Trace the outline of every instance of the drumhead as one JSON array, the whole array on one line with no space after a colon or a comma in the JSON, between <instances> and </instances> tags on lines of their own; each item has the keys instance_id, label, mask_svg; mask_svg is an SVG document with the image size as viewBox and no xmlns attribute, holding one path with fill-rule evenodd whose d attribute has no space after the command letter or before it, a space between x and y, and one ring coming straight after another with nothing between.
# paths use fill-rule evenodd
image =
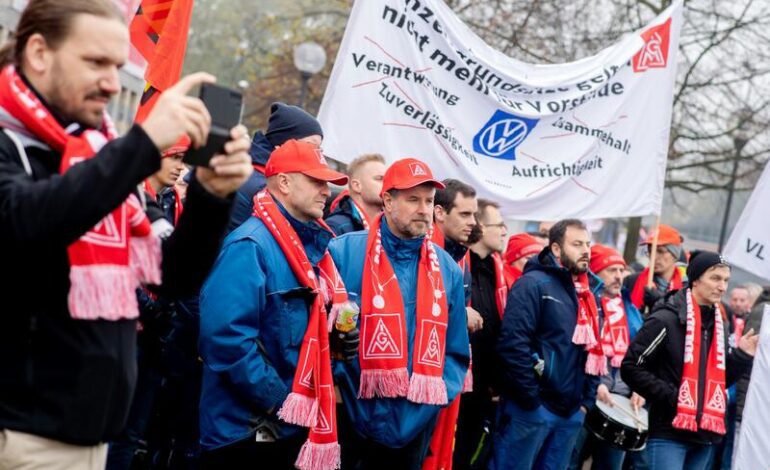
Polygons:
<instances>
[{"instance_id":1,"label":"drumhead","mask_svg":"<svg viewBox=\"0 0 770 470\"><path fill-rule=\"evenodd\" d=\"M628 427L636 429L639 423L630 416L634 414L629 398L617 394L611 393L614 404L612 407L598 400L596 402L596 406L606 415L613 420ZM645 424L641 425L642 430L648 430L648 413L646 409L640 408L637 415L640 421ZM621 408L627 412L622 411L617 408Z\"/></svg>"}]
</instances>

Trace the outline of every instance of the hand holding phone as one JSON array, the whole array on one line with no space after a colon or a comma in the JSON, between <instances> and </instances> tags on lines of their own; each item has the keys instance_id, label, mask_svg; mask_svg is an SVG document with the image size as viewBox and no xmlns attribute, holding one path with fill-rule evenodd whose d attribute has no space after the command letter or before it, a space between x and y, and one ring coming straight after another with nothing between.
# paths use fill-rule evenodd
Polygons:
<instances>
[{"instance_id":1,"label":"hand holding phone","mask_svg":"<svg viewBox=\"0 0 770 470\"><path fill-rule=\"evenodd\" d=\"M197 166L208 166L211 159L216 153L223 153L225 144L230 140L230 130L240 123L243 106L242 94L236 90L210 83L205 83L201 85L199 97L206 107L211 117L211 127L206 144L198 148L192 148L184 155L183 162Z\"/></svg>"}]
</instances>

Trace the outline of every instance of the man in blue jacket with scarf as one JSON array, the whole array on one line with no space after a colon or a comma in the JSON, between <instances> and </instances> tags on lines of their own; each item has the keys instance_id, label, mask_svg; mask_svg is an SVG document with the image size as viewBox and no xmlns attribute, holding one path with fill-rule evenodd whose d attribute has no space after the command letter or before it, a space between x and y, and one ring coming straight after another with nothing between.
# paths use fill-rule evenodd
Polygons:
<instances>
[{"instance_id":1,"label":"man in blue jacket with scarf","mask_svg":"<svg viewBox=\"0 0 770 470\"><path fill-rule=\"evenodd\" d=\"M514 286L508 297L497 348L502 363L501 398L493 443L492 469L539 469L560 470L566 467L588 408L593 403L600 375L607 372L606 359L601 353L596 303L589 287L587 274L590 255L590 236L584 224L577 219L566 219L556 223L549 231L549 244L541 253L526 264L523 275Z\"/></svg>"},{"instance_id":2,"label":"man in blue jacket with scarf","mask_svg":"<svg viewBox=\"0 0 770 470\"><path fill-rule=\"evenodd\" d=\"M320 220L329 191L327 182L346 184L347 176L329 169L319 148L309 143L289 140L273 152L265 168L267 188L257 194L255 214L227 237L217 261L201 292L200 301L201 320L199 348L204 365L200 409L200 426L203 467L220 469L251 468L292 469L298 456L310 456L323 445L332 451L336 444L336 428L333 410L328 408L334 401L326 315L320 323L317 304L322 295L325 305L329 286L338 284L320 281L333 271L326 247L334 235ZM338 445L335 456L319 469L331 469L339 458ZM327 395L319 396L318 386L326 387ZM302 444L309 432L298 425L311 428L308 441ZM319 415L311 416L311 408L318 410ZM354 329L348 336L358 336ZM322 377L324 366L329 373Z\"/></svg>"},{"instance_id":3,"label":"man in blue jacket with scarf","mask_svg":"<svg viewBox=\"0 0 770 470\"><path fill-rule=\"evenodd\" d=\"M355 298L361 307L359 326L361 333L358 360L335 364L335 378L340 390L350 424L349 429L340 428L343 468L392 469L420 470L439 411L460 393L469 364L469 352L462 273L454 260L427 238L433 214L435 190L444 184L434 179L427 165L417 159L404 159L396 162L385 172L382 191L384 212L374 219L369 230L349 233L332 241L328 246L351 298Z\"/></svg>"}]
</instances>

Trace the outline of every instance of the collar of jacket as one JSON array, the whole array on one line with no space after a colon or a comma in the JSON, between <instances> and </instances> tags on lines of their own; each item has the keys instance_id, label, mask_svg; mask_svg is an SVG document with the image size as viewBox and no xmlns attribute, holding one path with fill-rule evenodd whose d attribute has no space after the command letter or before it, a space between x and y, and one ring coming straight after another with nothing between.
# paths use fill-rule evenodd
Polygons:
<instances>
[{"instance_id":1,"label":"collar of jacket","mask_svg":"<svg viewBox=\"0 0 770 470\"><path fill-rule=\"evenodd\" d=\"M381 222L381 231L382 245L390 260L402 260L415 258L419 258L421 247L425 236L409 239L402 239L393 234L390 229L386 217L383 224Z\"/></svg>"},{"instance_id":2,"label":"collar of jacket","mask_svg":"<svg viewBox=\"0 0 770 470\"><path fill-rule=\"evenodd\" d=\"M464 246L457 242L445 236L444 244L445 244L444 248L456 262L460 262L466 254L468 250L468 247Z\"/></svg>"},{"instance_id":3,"label":"collar of jacket","mask_svg":"<svg viewBox=\"0 0 770 470\"><path fill-rule=\"evenodd\" d=\"M305 223L300 221L293 217L277 199L275 199L276 205L298 235L302 243L309 260L314 266L318 263L326 251L327 247L333 236L332 234L322 227L316 221L312 221Z\"/></svg>"}]
</instances>

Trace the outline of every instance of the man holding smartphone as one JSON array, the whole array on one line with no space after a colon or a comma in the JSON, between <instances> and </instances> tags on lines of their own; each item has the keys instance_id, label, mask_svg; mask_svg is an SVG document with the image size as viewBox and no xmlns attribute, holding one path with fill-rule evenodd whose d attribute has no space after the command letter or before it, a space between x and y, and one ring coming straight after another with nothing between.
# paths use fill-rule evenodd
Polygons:
<instances>
[{"instance_id":1,"label":"man holding smartphone","mask_svg":"<svg viewBox=\"0 0 770 470\"><path fill-rule=\"evenodd\" d=\"M251 173L244 127L233 128L224 153L211 159L211 168L198 168L190 184L187 206L175 232L161 245L135 195L137 185L160 168L160 154L187 133L194 148L205 142L211 122L201 100L185 95L194 85L215 80L210 74L191 74L163 93L143 125L134 125L124 137L118 139L105 113L109 99L120 91L118 70L127 59L130 38L122 15L110 0L31 0L22 13L14 39L0 50L0 251L0 258L11 273L0 286L4 314L0 337L0 468L104 468L107 445L123 429L136 380L136 287L148 283L156 293L179 298L197 291L215 258L231 204L230 196Z\"/></svg>"}]
</instances>

